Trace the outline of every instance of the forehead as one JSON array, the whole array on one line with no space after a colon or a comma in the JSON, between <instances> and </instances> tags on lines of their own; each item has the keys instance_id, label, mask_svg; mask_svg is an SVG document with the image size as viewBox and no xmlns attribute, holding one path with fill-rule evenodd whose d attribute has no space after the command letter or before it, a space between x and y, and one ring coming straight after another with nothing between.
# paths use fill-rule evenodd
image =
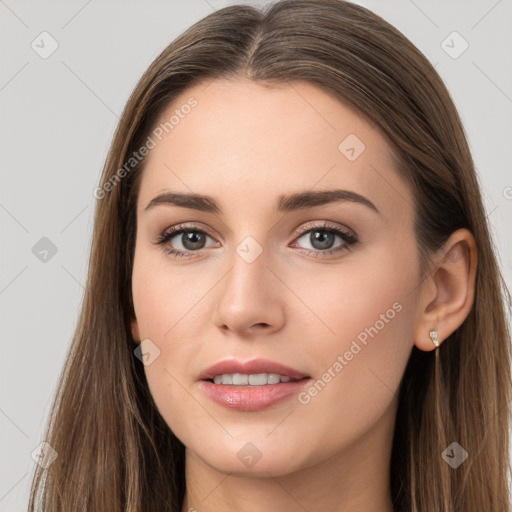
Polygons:
<instances>
[{"instance_id":1,"label":"forehead","mask_svg":"<svg viewBox=\"0 0 512 512\"><path fill-rule=\"evenodd\" d=\"M386 216L410 214L412 200L407 186L396 173L390 145L375 125L348 104L311 84L300 82L268 86L245 80L221 80L203 82L184 91L163 112L150 135L155 145L147 157L139 194L139 212L156 195L166 190L215 196L229 210L245 211L249 208L271 208L277 196L305 189L322 190L337 188L349 189L369 197Z\"/></svg>"}]
</instances>

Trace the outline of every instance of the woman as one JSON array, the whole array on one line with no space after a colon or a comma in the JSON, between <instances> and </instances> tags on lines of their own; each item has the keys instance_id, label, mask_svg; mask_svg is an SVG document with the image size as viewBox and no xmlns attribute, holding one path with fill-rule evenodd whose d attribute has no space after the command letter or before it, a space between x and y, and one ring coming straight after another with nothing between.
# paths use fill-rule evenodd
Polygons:
<instances>
[{"instance_id":1,"label":"woman","mask_svg":"<svg viewBox=\"0 0 512 512\"><path fill-rule=\"evenodd\" d=\"M95 196L98 200L87 288L79 323L45 438L59 456L34 478L30 511L40 503L45 510L150 511L308 510L449 512L508 511L508 422L511 393L510 342L502 303L506 294L493 251L472 159L459 117L444 84L426 58L398 31L367 9L341 1L282 0L261 12L249 6L229 6L204 18L171 43L151 65L133 91L121 119Z\"/></svg>"}]
</instances>

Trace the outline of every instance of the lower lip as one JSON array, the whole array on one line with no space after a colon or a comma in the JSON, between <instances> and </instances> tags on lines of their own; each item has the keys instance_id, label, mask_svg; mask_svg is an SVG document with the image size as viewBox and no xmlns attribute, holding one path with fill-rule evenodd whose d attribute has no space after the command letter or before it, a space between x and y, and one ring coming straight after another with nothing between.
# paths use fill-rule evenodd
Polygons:
<instances>
[{"instance_id":1,"label":"lower lip","mask_svg":"<svg viewBox=\"0 0 512 512\"><path fill-rule=\"evenodd\" d=\"M209 381L202 381L202 387L207 396L218 404L227 408L247 412L262 410L290 397L299 393L311 379L305 378L300 380L291 382L274 384L269 384L262 386L238 386L215 384Z\"/></svg>"}]
</instances>

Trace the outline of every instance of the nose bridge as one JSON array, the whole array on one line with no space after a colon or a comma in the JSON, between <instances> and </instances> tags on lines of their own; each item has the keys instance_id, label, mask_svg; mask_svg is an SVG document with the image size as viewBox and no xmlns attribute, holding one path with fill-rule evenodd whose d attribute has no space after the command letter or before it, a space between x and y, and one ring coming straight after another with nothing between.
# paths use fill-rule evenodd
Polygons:
<instances>
[{"instance_id":1,"label":"nose bridge","mask_svg":"<svg viewBox=\"0 0 512 512\"><path fill-rule=\"evenodd\" d=\"M269 251L251 235L245 235L230 254L230 268L225 277L223 285L219 287L215 311L215 324L220 327L227 327L235 331L243 332L255 325L265 324L274 328L278 327L283 319L283 311L279 299L280 293L276 277L270 268L272 258Z\"/></svg>"},{"instance_id":2,"label":"nose bridge","mask_svg":"<svg viewBox=\"0 0 512 512\"><path fill-rule=\"evenodd\" d=\"M240 305L250 303L251 299L261 297L265 292L265 288L264 283L267 282L270 272L267 266L270 260L268 250L251 235L247 235L235 246L230 258L230 271L226 278L226 284L224 287L224 293L229 294L232 300L240 301Z\"/></svg>"}]
</instances>

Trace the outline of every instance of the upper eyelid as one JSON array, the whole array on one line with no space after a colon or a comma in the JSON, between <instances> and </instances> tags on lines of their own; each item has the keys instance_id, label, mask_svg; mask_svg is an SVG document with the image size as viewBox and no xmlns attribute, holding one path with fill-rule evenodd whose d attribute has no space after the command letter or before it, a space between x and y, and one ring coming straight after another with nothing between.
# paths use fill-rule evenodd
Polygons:
<instances>
[{"instance_id":1,"label":"upper eyelid","mask_svg":"<svg viewBox=\"0 0 512 512\"><path fill-rule=\"evenodd\" d=\"M301 225L297 230L299 233L301 235L315 229L320 230L324 229L328 231L333 229L344 233L350 236L357 237L356 233L350 228L346 226L343 226L338 223L331 221L327 221L310 221L306 223ZM320 224L323 222L325 224Z\"/></svg>"}]
</instances>

